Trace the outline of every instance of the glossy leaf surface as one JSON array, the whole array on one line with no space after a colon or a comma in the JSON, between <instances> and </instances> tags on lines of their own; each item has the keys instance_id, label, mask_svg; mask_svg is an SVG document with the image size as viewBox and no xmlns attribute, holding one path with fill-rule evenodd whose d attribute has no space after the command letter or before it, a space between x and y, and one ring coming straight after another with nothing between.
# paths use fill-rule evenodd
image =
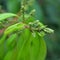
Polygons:
<instances>
[{"instance_id":1,"label":"glossy leaf surface","mask_svg":"<svg viewBox=\"0 0 60 60\"><path fill-rule=\"evenodd\" d=\"M0 15L0 22L3 21L8 18L12 17L16 16L14 17L19 17L15 14L11 13L3 13L1 14Z\"/></svg>"}]
</instances>

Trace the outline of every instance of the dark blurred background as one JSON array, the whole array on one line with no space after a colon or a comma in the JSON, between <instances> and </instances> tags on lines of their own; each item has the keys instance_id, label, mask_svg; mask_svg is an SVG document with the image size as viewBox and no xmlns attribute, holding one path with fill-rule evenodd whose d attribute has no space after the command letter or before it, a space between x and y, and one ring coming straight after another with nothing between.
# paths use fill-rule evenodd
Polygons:
<instances>
[{"instance_id":1,"label":"dark blurred background","mask_svg":"<svg viewBox=\"0 0 60 60\"><path fill-rule=\"evenodd\" d=\"M36 19L38 19L45 24L49 26L48 27L52 28L52 30L53 28L55 32L53 34L49 35L47 35L44 37L47 45L47 55L46 60L60 60L60 0L33 0L35 1L34 2L31 8L29 9L34 9L35 7L36 11ZM18 13L20 9L21 3L22 0L0 0L0 13L8 12L17 13ZM32 1L34 1L32 0L30 0Z\"/></svg>"}]
</instances>

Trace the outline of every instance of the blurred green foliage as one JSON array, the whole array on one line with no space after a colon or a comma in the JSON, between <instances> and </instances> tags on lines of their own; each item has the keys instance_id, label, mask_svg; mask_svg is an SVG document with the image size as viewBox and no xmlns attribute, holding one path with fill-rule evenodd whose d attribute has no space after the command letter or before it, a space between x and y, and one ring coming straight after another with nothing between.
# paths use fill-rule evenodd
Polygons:
<instances>
[{"instance_id":1,"label":"blurred green foliage","mask_svg":"<svg viewBox=\"0 0 60 60\"><path fill-rule=\"evenodd\" d=\"M41 19L39 20L46 24L50 27L55 30L54 34L45 36L45 39L47 44L48 50L48 54L46 60L60 60L60 0L35 0L34 4L33 5L29 10L32 10L30 9L34 8L38 11L36 11L36 16L34 16L38 19ZM0 0L0 3L3 8L3 10L6 6L6 11L16 13L18 13L20 9L20 6L21 0ZM5 4L5 2L6 2L6 3ZM47 38L48 37L50 38Z\"/></svg>"},{"instance_id":2,"label":"blurred green foliage","mask_svg":"<svg viewBox=\"0 0 60 60\"><path fill-rule=\"evenodd\" d=\"M50 36L46 36L45 38L48 48L48 53L47 60L60 60L60 46L59 48L60 44L60 1L58 0L45 0L44 2L43 0L42 6L43 4L42 8L44 13L45 20L43 21L45 24L49 24L47 25L55 30L55 33ZM47 38L48 37L50 38Z\"/></svg>"}]
</instances>

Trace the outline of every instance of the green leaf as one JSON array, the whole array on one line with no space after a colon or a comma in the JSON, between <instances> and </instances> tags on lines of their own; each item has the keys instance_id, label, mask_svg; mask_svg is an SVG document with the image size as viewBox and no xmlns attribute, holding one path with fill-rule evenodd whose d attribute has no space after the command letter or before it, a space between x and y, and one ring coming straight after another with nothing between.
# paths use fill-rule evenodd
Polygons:
<instances>
[{"instance_id":1,"label":"green leaf","mask_svg":"<svg viewBox=\"0 0 60 60\"><path fill-rule=\"evenodd\" d=\"M44 39L43 41L43 37L39 36L35 31L36 35L36 36L31 35L30 40L31 40L30 43L30 50L29 48L30 52L30 57L31 55L30 59L31 58L30 60L45 60L46 54L46 45Z\"/></svg>"},{"instance_id":2,"label":"green leaf","mask_svg":"<svg viewBox=\"0 0 60 60\"><path fill-rule=\"evenodd\" d=\"M0 60L4 60L3 59L5 52L5 47L3 43L1 46L0 44Z\"/></svg>"},{"instance_id":3,"label":"green leaf","mask_svg":"<svg viewBox=\"0 0 60 60\"><path fill-rule=\"evenodd\" d=\"M38 37L40 41L39 40L40 44L40 46L39 44L40 48L39 55L38 54L38 59L36 60L45 60L47 52L46 44L43 38L44 37L39 36Z\"/></svg>"},{"instance_id":4,"label":"green leaf","mask_svg":"<svg viewBox=\"0 0 60 60\"><path fill-rule=\"evenodd\" d=\"M20 33L18 38L17 39L17 44L15 48L9 52L7 52L7 54L4 59L5 60L45 60L46 54L46 45L44 40L42 39L44 38L39 35L37 34L39 33L35 32L35 37L29 29L25 29L21 32L23 33Z\"/></svg>"},{"instance_id":5,"label":"green leaf","mask_svg":"<svg viewBox=\"0 0 60 60\"><path fill-rule=\"evenodd\" d=\"M7 52L7 53L4 58L4 60L10 60L12 56L12 51L11 51Z\"/></svg>"},{"instance_id":6,"label":"green leaf","mask_svg":"<svg viewBox=\"0 0 60 60\"><path fill-rule=\"evenodd\" d=\"M35 36L34 35L32 35L32 32L30 32L30 35L28 35L29 34L29 32L27 31L27 34L24 33L23 36L21 36L21 38L20 38L19 46L21 46L21 48L19 49L18 56L17 56L17 60L44 60L46 56L46 45L45 45L45 41L42 39L42 37L38 35L35 31L36 35ZM23 42L21 43L21 42ZM22 43L24 43L22 44ZM21 45L20 45L21 44Z\"/></svg>"},{"instance_id":7,"label":"green leaf","mask_svg":"<svg viewBox=\"0 0 60 60\"><path fill-rule=\"evenodd\" d=\"M10 50L14 48L17 42L16 43L17 37L17 33L11 35L7 38L6 43L7 44L5 44L7 49Z\"/></svg>"},{"instance_id":8,"label":"green leaf","mask_svg":"<svg viewBox=\"0 0 60 60\"><path fill-rule=\"evenodd\" d=\"M28 49L29 49L26 47L26 45L30 37L31 32L28 29L25 29L22 34L20 35L19 41L18 41L17 48L18 48L18 55L17 55L17 60L20 60L21 59L21 60L26 58L24 58L25 54L27 55L27 52L26 51L28 51L24 49L25 47ZM25 50L25 52L23 50ZM21 55L22 53L23 55ZM26 52L26 53L25 52ZM25 53L25 54L24 53Z\"/></svg>"},{"instance_id":9,"label":"green leaf","mask_svg":"<svg viewBox=\"0 0 60 60\"><path fill-rule=\"evenodd\" d=\"M0 38L0 60L2 60L5 53L5 47L4 43L6 39L6 37L8 36L4 35Z\"/></svg>"},{"instance_id":10,"label":"green leaf","mask_svg":"<svg viewBox=\"0 0 60 60\"><path fill-rule=\"evenodd\" d=\"M18 34L15 33L13 34L7 39L5 47L6 47L6 52L4 56L4 60L16 60L17 56L18 52L17 54L18 51L16 46L17 44L18 38Z\"/></svg>"},{"instance_id":11,"label":"green leaf","mask_svg":"<svg viewBox=\"0 0 60 60\"><path fill-rule=\"evenodd\" d=\"M15 24L10 26L5 30L4 34L6 34L7 35L12 33L18 31L22 30L25 26L25 24L21 23L17 23Z\"/></svg>"},{"instance_id":12,"label":"green leaf","mask_svg":"<svg viewBox=\"0 0 60 60\"><path fill-rule=\"evenodd\" d=\"M0 39L0 45L3 44L6 39L7 35L3 35Z\"/></svg>"},{"instance_id":13,"label":"green leaf","mask_svg":"<svg viewBox=\"0 0 60 60\"><path fill-rule=\"evenodd\" d=\"M16 16L14 17L19 17L15 14L11 13L3 13L1 14L0 15L0 22L3 21L8 18L12 17Z\"/></svg>"}]
</instances>

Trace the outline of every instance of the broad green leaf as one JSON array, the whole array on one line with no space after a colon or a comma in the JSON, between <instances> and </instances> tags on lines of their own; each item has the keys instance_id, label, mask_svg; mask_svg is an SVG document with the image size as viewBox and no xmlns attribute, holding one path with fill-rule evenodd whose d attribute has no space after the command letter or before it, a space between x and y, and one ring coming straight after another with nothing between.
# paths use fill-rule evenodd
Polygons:
<instances>
[{"instance_id":1,"label":"broad green leaf","mask_svg":"<svg viewBox=\"0 0 60 60\"><path fill-rule=\"evenodd\" d=\"M18 34L13 34L10 36L11 37L7 39L6 44L6 51L8 52L6 52L4 56L4 60L16 60L17 58L17 53L18 51L16 46L17 44L18 38ZM9 40L10 38L10 42ZM8 46L7 47L7 45L8 45ZM7 49L8 49L9 50L7 50Z\"/></svg>"},{"instance_id":2,"label":"broad green leaf","mask_svg":"<svg viewBox=\"0 0 60 60\"><path fill-rule=\"evenodd\" d=\"M5 47L3 43L1 46L0 44L0 60L3 60L3 58L5 54Z\"/></svg>"},{"instance_id":3,"label":"broad green leaf","mask_svg":"<svg viewBox=\"0 0 60 60\"><path fill-rule=\"evenodd\" d=\"M3 35L0 39L0 45L3 44L6 39L7 35Z\"/></svg>"},{"instance_id":4,"label":"broad green leaf","mask_svg":"<svg viewBox=\"0 0 60 60\"><path fill-rule=\"evenodd\" d=\"M46 54L46 45L44 39L43 41L43 37L41 37L36 31L34 36L31 31L28 29L26 29L21 32L23 33L20 33L18 38L17 39L17 44L15 48L14 48L12 52L12 49L10 53L8 52L4 59L5 60L45 60Z\"/></svg>"},{"instance_id":5,"label":"broad green leaf","mask_svg":"<svg viewBox=\"0 0 60 60\"><path fill-rule=\"evenodd\" d=\"M23 53L24 53L23 50L25 48L28 41L30 37L31 32L27 29L25 29L21 35L18 42L17 47L18 47L18 51L17 60L18 60L22 59L21 60L26 58L22 58L24 57L24 55L28 53L27 52L27 50L25 51L26 53L24 54ZM23 54L23 56L21 55L22 54ZM27 58L28 58L28 57L27 56Z\"/></svg>"},{"instance_id":6,"label":"broad green leaf","mask_svg":"<svg viewBox=\"0 0 60 60\"><path fill-rule=\"evenodd\" d=\"M4 59L5 60L17 60L17 57L18 53L16 52L18 52L17 48L15 48L9 52L8 50L8 52Z\"/></svg>"},{"instance_id":7,"label":"broad green leaf","mask_svg":"<svg viewBox=\"0 0 60 60\"><path fill-rule=\"evenodd\" d=\"M44 37L39 36L38 37L40 41L39 40L40 46L39 44L40 49L39 54L37 60L45 60L47 52L46 44L43 38Z\"/></svg>"},{"instance_id":8,"label":"broad green leaf","mask_svg":"<svg viewBox=\"0 0 60 60\"><path fill-rule=\"evenodd\" d=\"M22 46L19 51L18 56L17 56L17 60L44 60L46 55L46 46L44 40L42 39L42 37L37 34L34 36L32 35L32 33L30 32L31 34L30 35L27 34L27 35L24 34L22 37L20 38L25 41L24 44L21 45ZM26 40L26 38L28 39ZM25 36L23 37L23 36ZM25 38L24 37L25 37ZM28 37L28 38L27 37ZM24 39L23 38L24 38ZM23 41L22 41L23 42ZM21 43L21 42L20 42ZM19 46L20 46L20 45ZM40 58L39 58L40 57Z\"/></svg>"},{"instance_id":9,"label":"broad green leaf","mask_svg":"<svg viewBox=\"0 0 60 60\"><path fill-rule=\"evenodd\" d=\"M14 51L11 51L7 52L7 53L4 58L4 60L10 60L12 56L12 52Z\"/></svg>"},{"instance_id":10,"label":"broad green leaf","mask_svg":"<svg viewBox=\"0 0 60 60\"><path fill-rule=\"evenodd\" d=\"M30 32L27 28L26 30L22 30L24 31L19 35L19 38L17 38L17 43L18 41L16 48L15 46L15 50L14 48L12 52L12 50L9 52L7 54L4 59L5 60L18 60L22 57L20 57L22 53L24 48L25 48L25 44L26 44L30 36ZM24 58L23 57L23 59L24 59Z\"/></svg>"},{"instance_id":11,"label":"broad green leaf","mask_svg":"<svg viewBox=\"0 0 60 60\"><path fill-rule=\"evenodd\" d=\"M6 34L7 35L12 33L18 31L22 30L25 26L25 24L21 23L17 23L15 24L10 26L5 30L4 34Z\"/></svg>"},{"instance_id":12,"label":"broad green leaf","mask_svg":"<svg viewBox=\"0 0 60 60\"><path fill-rule=\"evenodd\" d=\"M2 35L4 36L0 37L0 60L2 60L6 51L5 46L5 41L7 37L6 35Z\"/></svg>"},{"instance_id":13,"label":"broad green leaf","mask_svg":"<svg viewBox=\"0 0 60 60\"><path fill-rule=\"evenodd\" d=\"M35 31L36 35L35 37L33 36L31 36L30 40L31 40L30 44L30 48L29 51L30 49L30 53L31 59L29 60L45 60L46 54L46 47L45 42L42 38L44 37L39 36Z\"/></svg>"},{"instance_id":14,"label":"broad green leaf","mask_svg":"<svg viewBox=\"0 0 60 60\"><path fill-rule=\"evenodd\" d=\"M6 50L8 49L9 50L13 49L15 46L17 42L16 43L17 37L17 33L10 35L7 39L5 44L7 49Z\"/></svg>"},{"instance_id":15,"label":"broad green leaf","mask_svg":"<svg viewBox=\"0 0 60 60\"><path fill-rule=\"evenodd\" d=\"M7 36L6 35L2 35L4 36L0 37L0 60L2 60L5 53L5 47L4 43L6 39Z\"/></svg>"},{"instance_id":16,"label":"broad green leaf","mask_svg":"<svg viewBox=\"0 0 60 60\"><path fill-rule=\"evenodd\" d=\"M35 35L31 34L30 39L28 40L28 43L26 44L26 48L28 46L28 48L27 49L29 48L29 55L30 55L30 60L37 60L37 57L39 53L39 40L38 37L35 32ZM29 45L29 46L28 45ZM28 60L28 59L27 60Z\"/></svg>"},{"instance_id":17,"label":"broad green leaf","mask_svg":"<svg viewBox=\"0 0 60 60\"><path fill-rule=\"evenodd\" d=\"M12 17L16 16L14 17L19 17L15 14L11 13L3 13L1 14L0 15L0 22L3 21L8 18Z\"/></svg>"}]
</instances>

